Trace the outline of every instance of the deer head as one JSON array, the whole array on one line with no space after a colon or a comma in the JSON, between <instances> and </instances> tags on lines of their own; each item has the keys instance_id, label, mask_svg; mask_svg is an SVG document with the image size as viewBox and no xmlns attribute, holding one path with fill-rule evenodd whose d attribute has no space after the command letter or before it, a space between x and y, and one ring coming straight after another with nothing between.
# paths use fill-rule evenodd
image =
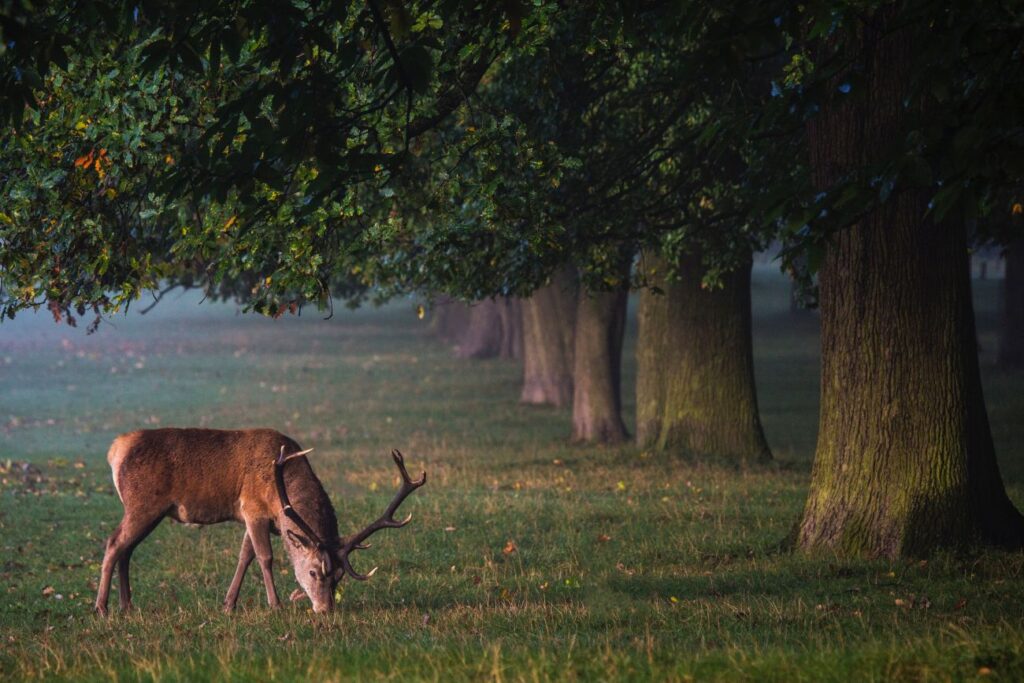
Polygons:
<instances>
[{"instance_id":1,"label":"deer head","mask_svg":"<svg viewBox=\"0 0 1024 683\"><path fill-rule=\"evenodd\" d=\"M402 454L397 450L392 450L392 455L401 476L402 482L399 490L383 514L376 520L352 536L323 539L302 518L290 503L284 481L283 468L287 460L306 456L312 449L286 455L283 445L275 463L275 483L283 513L289 524L282 523L282 533L286 539L286 547L293 564L295 575L303 593L311 600L314 612L327 612L333 609L335 587L347 574L356 580L367 580L377 571L376 567L363 576L353 569L349 557L352 552L370 547L365 541L373 534L382 529L403 527L411 521L412 514L401 520L395 520L394 515L401 503L415 490L426 483L426 472L417 480L412 480L407 472ZM298 591L292 593L292 600L301 599L303 594Z\"/></svg>"}]
</instances>

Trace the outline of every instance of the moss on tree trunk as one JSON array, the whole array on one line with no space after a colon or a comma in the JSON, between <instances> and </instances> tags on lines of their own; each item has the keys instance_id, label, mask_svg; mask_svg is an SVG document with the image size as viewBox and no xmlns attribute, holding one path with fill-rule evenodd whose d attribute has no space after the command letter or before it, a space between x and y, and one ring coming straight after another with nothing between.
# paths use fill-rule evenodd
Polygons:
<instances>
[{"instance_id":1,"label":"moss on tree trunk","mask_svg":"<svg viewBox=\"0 0 1024 683\"><path fill-rule=\"evenodd\" d=\"M640 298L637 356L637 441L642 445L709 456L746 460L771 460L771 456L760 422L755 389L751 335L750 260L724 277L723 288L708 290L701 287L702 269L699 255L686 256L678 265L678 278L670 283L666 278L669 264L655 255L644 258L647 280L663 294L644 289Z\"/></svg>"},{"instance_id":2,"label":"moss on tree trunk","mask_svg":"<svg viewBox=\"0 0 1024 683\"><path fill-rule=\"evenodd\" d=\"M609 292L587 292L581 289L578 299L574 353L573 440L586 442L619 443L628 437L621 415L621 360L628 290L624 288Z\"/></svg>"},{"instance_id":3,"label":"moss on tree trunk","mask_svg":"<svg viewBox=\"0 0 1024 683\"><path fill-rule=\"evenodd\" d=\"M524 373L521 401L530 404L549 404L560 407L570 405L573 395L573 347L578 288L574 271L570 266L557 271L550 284L534 292L532 296L521 301Z\"/></svg>"},{"instance_id":4,"label":"moss on tree trunk","mask_svg":"<svg viewBox=\"0 0 1024 683\"><path fill-rule=\"evenodd\" d=\"M795 541L800 549L886 557L925 554L940 546L961 546L980 541L1019 546L1024 535L1023 520L1006 496L995 458L979 375L964 225L954 217L936 225L928 216L928 192L898 189L885 205L868 213L860 223L834 236L820 270L820 302L822 326L821 408L818 441L809 493ZM808 127L814 182L821 188L831 187L847 170L871 161L873 153L901 143L908 66L913 44L903 31L888 28L885 11L862 34L864 84L871 96L828 103Z\"/></svg>"}]
</instances>

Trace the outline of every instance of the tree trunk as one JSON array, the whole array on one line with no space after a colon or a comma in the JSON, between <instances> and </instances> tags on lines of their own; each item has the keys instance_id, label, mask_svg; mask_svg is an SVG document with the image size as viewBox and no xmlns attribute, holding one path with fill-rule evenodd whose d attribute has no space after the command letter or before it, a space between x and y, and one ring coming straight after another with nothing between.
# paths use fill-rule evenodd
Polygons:
<instances>
[{"instance_id":1,"label":"tree trunk","mask_svg":"<svg viewBox=\"0 0 1024 683\"><path fill-rule=\"evenodd\" d=\"M587 292L581 288L578 299L574 353L573 440L582 442L619 443L628 437L621 416L621 360L628 293L626 288L608 292Z\"/></svg>"},{"instance_id":2,"label":"tree trunk","mask_svg":"<svg viewBox=\"0 0 1024 683\"><path fill-rule=\"evenodd\" d=\"M954 218L935 225L927 215L929 193L907 188L833 239L819 272L822 331L821 408L817 449L806 506L797 531L796 545L803 550L825 549L842 554L892 557L922 555L940 546L962 546L978 541L1017 545L1024 539L1024 521L1006 496L996 462L980 383L964 224ZM907 30L891 31L889 13L880 12L874 28L865 28L862 47L870 48L863 76L871 97L828 103L808 127L814 183L821 189L831 187L847 170L872 161L879 152L902 144L907 74L914 43Z\"/></svg>"},{"instance_id":3,"label":"tree trunk","mask_svg":"<svg viewBox=\"0 0 1024 683\"><path fill-rule=\"evenodd\" d=\"M537 290L530 298L521 301L523 336L524 375L521 402L531 404L549 404L560 407L571 404L573 393L573 350L578 287L575 274L570 266L557 272L549 285Z\"/></svg>"},{"instance_id":4,"label":"tree trunk","mask_svg":"<svg viewBox=\"0 0 1024 683\"><path fill-rule=\"evenodd\" d=\"M520 358L522 353L522 331L519 307L519 301L511 298L498 298L478 302L470 306L467 324L456 339L455 355L459 358L483 359L488 358Z\"/></svg>"},{"instance_id":5,"label":"tree trunk","mask_svg":"<svg viewBox=\"0 0 1024 683\"><path fill-rule=\"evenodd\" d=\"M999 365L1005 368L1024 368L1024 239L1019 239L1005 249L1005 268L1003 288L1003 320L999 354Z\"/></svg>"},{"instance_id":6,"label":"tree trunk","mask_svg":"<svg viewBox=\"0 0 1024 683\"><path fill-rule=\"evenodd\" d=\"M703 270L699 255L689 255L680 262L677 281L667 281L668 263L659 257L645 258L648 281L664 294L643 290L640 301L637 355L637 443L663 450L679 450L701 456L767 461L772 458L760 422L755 388L752 349L750 276L752 260L724 276L723 288L708 290L701 287Z\"/></svg>"}]
</instances>

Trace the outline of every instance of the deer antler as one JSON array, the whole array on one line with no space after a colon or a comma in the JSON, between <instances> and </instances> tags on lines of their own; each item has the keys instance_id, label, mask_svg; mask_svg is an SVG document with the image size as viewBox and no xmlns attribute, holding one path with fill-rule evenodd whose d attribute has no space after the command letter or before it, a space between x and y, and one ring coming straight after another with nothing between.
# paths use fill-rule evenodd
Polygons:
<instances>
[{"instance_id":1,"label":"deer antler","mask_svg":"<svg viewBox=\"0 0 1024 683\"><path fill-rule=\"evenodd\" d=\"M283 467L288 460L306 455L313 450L312 448L285 456L286 445L282 445L278 456L275 461L274 470L275 482L278 495L284 514L296 524L316 546L321 551L327 551L326 547L322 540L291 506L284 482Z\"/></svg>"},{"instance_id":2,"label":"deer antler","mask_svg":"<svg viewBox=\"0 0 1024 683\"><path fill-rule=\"evenodd\" d=\"M419 480L412 480L407 472L402 454L396 449L392 451L392 456L399 470L402 480L402 485L394 498L385 510L384 514L361 531L347 539L337 555L345 571L354 579L362 581L368 579L377 571L376 567L365 575L358 574L352 567L348 556L353 550L366 548L370 545L362 543L372 534L382 529L403 527L411 521L413 515L409 514L405 519L399 521L394 519L394 514L403 501L414 491L426 483L425 471Z\"/></svg>"}]
</instances>

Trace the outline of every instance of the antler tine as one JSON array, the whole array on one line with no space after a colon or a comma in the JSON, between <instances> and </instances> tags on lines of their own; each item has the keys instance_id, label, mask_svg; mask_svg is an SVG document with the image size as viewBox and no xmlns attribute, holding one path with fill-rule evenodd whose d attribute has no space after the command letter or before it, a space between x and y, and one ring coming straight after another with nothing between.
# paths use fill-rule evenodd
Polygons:
<instances>
[{"instance_id":1,"label":"antler tine","mask_svg":"<svg viewBox=\"0 0 1024 683\"><path fill-rule=\"evenodd\" d=\"M342 554L340 557L340 561L345 572L354 579L360 581L364 581L369 579L376 573L379 567L374 567L371 571L364 575L357 572L353 569L346 554Z\"/></svg>"},{"instance_id":2,"label":"antler tine","mask_svg":"<svg viewBox=\"0 0 1024 683\"><path fill-rule=\"evenodd\" d=\"M411 514L401 521L395 519L394 515L401 503L415 490L426 483L426 472L417 480L412 480L409 476L404 463L404 459L399 450L393 449L392 455L401 475L402 483L398 492L380 517L362 530L347 539L339 553L339 559L345 571L356 580L366 580L376 572L376 568L365 575L358 574L352 567L348 558L349 554L356 549L362 549L370 545L362 543L371 535L381 529L390 528L400 528L408 524L412 518Z\"/></svg>"},{"instance_id":3,"label":"antler tine","mask_svg":"<svg viewBox=\"0 0 1024 683\"><path fill-rule=\"evenodd\" d=\"M421 486L426 482L426 472L424 471L420 479L412 482L404 463L404 458L400 451L396 449L392 449L392 456L398 467L402 478L405 483L413 485L416 487Z\"/></svg>"},{"instance_id":4,"label":"antler tine","mask_svg":"<svg viewBox=\"0 0 1024 683\"><path fill-rule=\"evenodd\" d=\"M283 465L283 463L295 458L306 456L315 449L311 448L293 453L286 456L284 455L286 447L282 444L280 453L276 462L279 464Z\"/></svg>"}]
</instances>

